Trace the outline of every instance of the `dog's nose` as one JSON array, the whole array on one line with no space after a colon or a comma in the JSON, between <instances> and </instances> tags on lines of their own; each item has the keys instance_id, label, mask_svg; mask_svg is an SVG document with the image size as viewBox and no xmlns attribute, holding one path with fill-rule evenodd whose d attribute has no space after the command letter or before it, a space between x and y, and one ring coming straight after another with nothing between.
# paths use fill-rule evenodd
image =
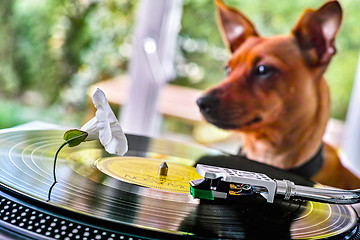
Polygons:
<instances>
[{"instance_id":1,"label":"dog's nose","mask_svg":"<svg viewBox=\"0 0 360 240\"><path fill-rule=\"evenodd\" d=\"M219 102L219 100L217 97L212 94L207 94L203 96L199 98L198 98L196 102L199 108L202 113L209 114L211 113L216 109Z\"/></svg>"}]
</instances>

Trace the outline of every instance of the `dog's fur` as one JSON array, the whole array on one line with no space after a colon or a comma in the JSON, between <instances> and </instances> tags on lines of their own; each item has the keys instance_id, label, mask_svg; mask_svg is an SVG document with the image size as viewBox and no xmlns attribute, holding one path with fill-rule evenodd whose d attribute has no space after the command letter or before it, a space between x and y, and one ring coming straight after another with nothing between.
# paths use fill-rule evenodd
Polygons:
<instances>
[{"instance_id":1,"label":"dog's fur","mask_svg":"<svg viewBox=\"0 0 360 240\"><path fill-rule=\"evenodd\" d=\"M317 152L322 143L325 129L330 113L330 97L328 87L323 75L335 51L334 41L341 24L342 10L337 0L328 2L316 10L307 9L293 28L291 34L282 36L264 37L259 36L253 25L243 14L220 1L216 0L219 23L224 41L232 53L226 69L228 74L224 81L204 93L197 102L204 117L207 121L223 129L231 129L241 133L243 141L243 151L248 158L284 169L289 169L302 165ZM360 188L360 180L342 165L335 149L325 143L324 148L325 160L322 168L312 179L326 185L347 189Z\"/></svg>"}]
</instances>

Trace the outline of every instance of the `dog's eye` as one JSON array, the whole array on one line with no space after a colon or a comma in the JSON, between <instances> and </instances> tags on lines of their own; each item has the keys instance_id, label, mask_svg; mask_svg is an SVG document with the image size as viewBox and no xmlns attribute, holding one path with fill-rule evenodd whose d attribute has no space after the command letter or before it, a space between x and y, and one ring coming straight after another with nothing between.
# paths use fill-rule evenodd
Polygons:
<instances>
[{"instance_id":1,"label":"dog's eye","mask_svg":"<svg viewBox=\"0 0 360 240\"><path fill-rule=\"evenodd\" d=\"M253 70L255 70L254 72L255 76L260 78L265 79L271 77L276 71L277 70L272 67L264 65L260 65L258 66Z\"/></svg>"},{"instance_id":2,"label":"dog's eye","mask_svg":"<svg viewBox=\"0 0 360 240\"><path fill-rule=\"evenodd\" d=\"M225 73L227 77L229 75L231 71L231 67L229 66L225 66Z\"/></svg>"}]
</instances>

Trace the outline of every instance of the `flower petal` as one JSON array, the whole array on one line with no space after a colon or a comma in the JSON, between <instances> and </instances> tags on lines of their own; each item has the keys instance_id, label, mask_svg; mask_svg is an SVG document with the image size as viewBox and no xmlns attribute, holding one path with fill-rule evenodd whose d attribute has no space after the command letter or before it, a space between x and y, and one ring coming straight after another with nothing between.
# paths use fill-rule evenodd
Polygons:
<instances>
[{"instance_id":1,"label":"flower petal","mask_svg":"<svg viewBox=\"0 0 360 240\"><path fill-rule=\"evenodd\" d=\"M112 130L109 123L105 122L100 122L98 126L99 132L99 139L103 146L105 146L112 138L113 137Z\"/></svg>"},{"instance_id":2,"label":"flower petal","mask_svg":"<svg viewBox=\"0 0 360 240\"><path fill-rule=\"evenodd\" d=\"M94 117L86 123L79 129L88 133L88 138L87 136L86 141L89 141L99 139L99 132L98 125L99 123L96 117Z\"/></svg>"},{"instance_id":3,"label":"flower petal","mask_svg":"<svg viewBox=\"0 0 360 240\"><path fill-rule=\"evenodd\" d=\"M123 155L128 151L128 147L126 138L113 137L105 146L104 146L106 151L110 153L111 154Z\"/></svg>"},{"instance_id":4,"label":"flower petal","mask_svg":"<svg viewBox=\"0 0 360 240\"><path fill-rule=\"evenodd\" d=\"M99 121L115 122L119 122L118 121L109 104L104 93L98 88L93 95L93 102L95 106L97 109L96 116Z\"/></svg>"},{"instance_id":5,"label":"flower petal","mask_svg":"<svg viewBox=\"0 0 360 240\"><path fill-rule=\"evenodd\" d=\"M122 130L120 125L108 102L104 93L98 88L93 95L93 102L97 110L96 112L96 116L84 125L81 130L88 132L89 136L88 136L87 140L92 140L99 139L101 143L105 148L106 151L112 154L124 155L128 149L128 145L126 137Z\"/></svg>"}]
</instances>

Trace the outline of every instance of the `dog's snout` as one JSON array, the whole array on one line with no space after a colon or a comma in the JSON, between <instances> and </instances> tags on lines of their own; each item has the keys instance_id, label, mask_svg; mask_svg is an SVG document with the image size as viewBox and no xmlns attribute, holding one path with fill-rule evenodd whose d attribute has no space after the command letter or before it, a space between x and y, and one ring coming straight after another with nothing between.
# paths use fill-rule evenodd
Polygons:
<instances>
[{"instance_id":1,"label":"dog's snout","mask_svg":"<svg viewBox=\"0 0 360 240\"><path fill-rule=\"evenodd\" d=\"M207 94L203 96L199 98L198 98L196 102L199 108L202 113L209 114L213 112L217 107L219 103L219 99L217 97L212 94Z\"/></svg>"}]
</instances>

